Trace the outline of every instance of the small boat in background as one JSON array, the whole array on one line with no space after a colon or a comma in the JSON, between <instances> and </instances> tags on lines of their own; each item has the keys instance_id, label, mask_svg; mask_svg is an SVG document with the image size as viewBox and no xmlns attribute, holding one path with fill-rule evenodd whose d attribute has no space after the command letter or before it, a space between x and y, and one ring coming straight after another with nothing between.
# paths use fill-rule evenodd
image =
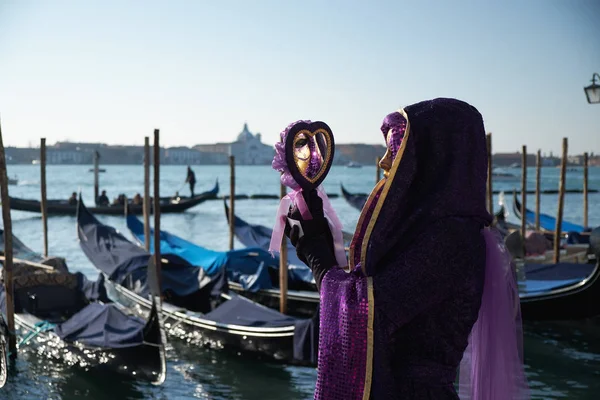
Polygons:
<instances>
[{"instance_id":1,"label":"small boat in background","mask_svg":"<svg viewBox=\"0 0 600 400\"><path fill-rule=\"evenodd\" d=\"M100 173L105 173L106 171L107 170L103 168L99 168L98 171ZM94 168L90 168L88 171L93 173L94 172Z\"/></svg>"},{"instance_id":2,"label":"small boat in background","mask_svg":"<svg viewBox=\"0 0 600 400\"><path fill-rule=\"evenodd\" d=\"M567 233L570 238L570 243L580 243L584 244L589 242L589 232L592 230L581 225L562 220L562 233ZM556 218L546 214L540 213L540 229L545 233L553 233L556 228ZM515 192L513 192L513 210L517 218L522 219L522 206ZM530 209L525 209L526 220L527 224L534 226L535 225L536 213Z\"/></svg>"},{"instance_id":3,"label":"small boat in background","mask_svg":"<svg viewBox=\"0 0 600 400\"><path fill-rule=\"evenodd\" d=\"M199 194L193 197L181 197L175 198L165 197L161 197L160 206L161 214L170 213L179 213L187 210L208 200L214 199L218 196L219 188L218 180L215 185L211 190ZM48 215L76 215L77 209L77 205L71 204L66 200L47 200L47 211ZM41 209L40 201L19 198L10 196L10 201L11 209L39 213ZM108 206L97 206L89 209L96 214L121 215L124 213L124 205L110 205ZM143 205L130 203L129 208L130 213L139 215L143 214ZM151 210L153 206L151 202Z\"/></svg>"},{"instance_id":4,"label":"small boat in background","mask_svg":"<svg viewBox=\"0 0 600 400\"><path fill-rule=\"evenodd\" d=\"M9 176L8 180L8 185L18 185L18 177L15 176L14 178L10 178Z\"/></svg>"},{"instance_id":5,"label":"small boat in background","mask_svg":"<svg viewBox=\"0 0 600 400\"><path fill-rule=\"evenodd\" d=\"M348 168L362 168L362 165L353 161L349 162L346 166Z\"/></svg>"},{"instance_id":6,"label":"small boat in background","mask_svg":"<svg viewBox=\"0 0 600 400\"><path fill-rule=\"evenodd\" d=\"M341 185L342 194L345 200L354 208L361 211L368 198L368 194L362 194L364 193L357 194L353 194L349 192Z\"/></svg>"},{"instance_id":7,"label":"small boat in background","mask_svg":"<svg viewBox=\"0 0 600 400\"><path fill-rule=\"evenodd\" d=\"M509 172L507 172L501 169L494 169L492 172L492 180L495 181L518 181L520 178L520 176Z\"/></svg>"}]
</instances>

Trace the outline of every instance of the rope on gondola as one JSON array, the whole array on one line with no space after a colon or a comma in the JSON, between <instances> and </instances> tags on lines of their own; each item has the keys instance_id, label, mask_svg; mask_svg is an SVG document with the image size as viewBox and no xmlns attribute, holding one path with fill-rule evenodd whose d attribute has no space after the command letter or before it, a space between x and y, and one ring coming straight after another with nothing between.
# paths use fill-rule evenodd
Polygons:
<instances>
[{"instance_id":1,"label":"rope on gondola","mask_svg":"<svg viewBox=\"0 0 600 400\"><path fill-rule=\"evenodd\" d=\"M27 344L34 338L41 333L49 331L53 329L57 325L46 321L40 321L33 326L37 329L32 330L26 335L22 339L17 345L17 348L21 348L23 346ZM7 354L10 356L13 354L9 353Z\"/></svg>"}]
</instances>

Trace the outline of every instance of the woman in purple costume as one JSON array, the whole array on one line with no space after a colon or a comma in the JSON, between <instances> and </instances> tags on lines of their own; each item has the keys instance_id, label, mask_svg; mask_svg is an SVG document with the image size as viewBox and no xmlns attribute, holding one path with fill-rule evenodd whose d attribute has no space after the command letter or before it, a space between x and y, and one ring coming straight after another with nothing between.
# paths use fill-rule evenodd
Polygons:
<instances>
[{"instance_id":1,"label":"woman in purple costume","mask_svg":"<svg viewBox=\"0 0 600 400\"><path fill-rule=\"evenodd\" d=\"M296 228L287 231L300 257L313 271L321 296L321 314L318 371L315 398L327 400L463 399L480 400L508 400L529 398L522 362L519 298L510 259L496 232L488 228L492 219L485 206L487 158L484 126L480 113L467 103L453 99L437 99L412 105L386 116L381 127L388 150L381 163L385 178L376 185L362 211L350 249L349 267L339 266L334 256L327 224L318 221L324 218L320 199L314 192L306 195L314 221L309 221L301 239ZM291 209L289 217L302 220L297 209Z\"/></svg>"}]
</instances>

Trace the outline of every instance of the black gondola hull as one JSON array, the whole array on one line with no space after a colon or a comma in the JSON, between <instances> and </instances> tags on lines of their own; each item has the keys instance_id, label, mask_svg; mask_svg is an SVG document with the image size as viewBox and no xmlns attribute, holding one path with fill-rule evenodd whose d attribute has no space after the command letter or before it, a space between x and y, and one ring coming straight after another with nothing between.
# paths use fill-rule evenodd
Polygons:
<instances>
[{"instance_id":1,"label":"black gondola hull","mask_svg":"<svg viewBox=\"0 0 600 400\"><path fill-rule=\"evenodd\" d=\"M218 326L210 321L192 316L186 311L164 303L162 311L165 329L169 337L178 339L195 346L222 350L237 354L260 359L261 358L298 365L310 365L309 362L301 361L294 358L294 331L292 327L284 332L277 330L273 332L265 332L258 329L254 330L250 327ZM115 301L134 311L142 317L146 317L150 311L150 302L124 287L111 282L107 282L108 295Z\"/></svg>"},{"instance_id":2,"label":"black gondola hull","mask_svg":"<svg viewBox=\"0 0 600 400\"><path fill-rule=\"evenodd\" d=\"M169 198L161 198L160 210L161 214L170 213L181 213L206 201L217 198L219 187L218 182L213 189L191 198L181 198L179 202L175 203ZM72 205L60 200L47 200L47 211L48 215L71 215L75 216L77 212L77 205ZM15 210L40 213L41 209L40 201L10 197L11 209ZM93 207L88 209L92 214L113 215L124 215L124 206L117 206ZM143 205L129 203L128 213L138 215L143 215ZM151 210L153 206L151 202Z\"/></svg>"}]
</instances>

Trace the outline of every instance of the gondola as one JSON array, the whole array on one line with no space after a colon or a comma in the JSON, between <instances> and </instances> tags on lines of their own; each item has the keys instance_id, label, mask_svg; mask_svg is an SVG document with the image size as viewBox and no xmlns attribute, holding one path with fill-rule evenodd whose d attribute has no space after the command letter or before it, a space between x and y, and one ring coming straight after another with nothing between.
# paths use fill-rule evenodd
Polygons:
<instances>
[{"instance_id":1,"label":"gondola","mask_svg":"<svg viewBox=\"0 0 600 400\"><path fill-rule=\"evenodd\" d=\"M279 309L279 258L272 256L270 252L258 247L249 247L242 249L223 252L210 250L190 242L168 232L161 230L160 235L160 246L161 254L173 254L182 258L191 264L202 267L208 275L212 276L220 271L225 270L227 275L229 288L238 293L270 308ZM288 310L291 315L306 316L312 316L319 301L315 291L316 287L312 273L306 265L297 260L297 264L289 264L288 269ZM127 225L136 242L141 246L145 241L143 224L135 216L127 215ZM298 292L313 296L315 305L307 308L302 302L298 303L296 299ZM149 251L154 252L153 243Z\"/></svg>"},{"instance_id":2,"label":"gondola","mask_svg":"<svg viewBox=\"0 0 600 400\"><path fill-rule=\"evenodd\" d=\"M600 242L591 250L595 255L594 263L582 262L551 264L540 264L539 261L526 258L525 264L522 268L524 276L520 280L520 295L523 318L529 320L563 320L580 319L600 315L600 271L598 254ZM268 228L257 225L251 225L236 216L234 229L237 237L246 245L255 245L265 240L265 236L270 233ZM317 292L302 292L288 291L288 297L293 296L295 302L300 310L309 310L313 307L317 307L319 299ZM600 236L600 229L595 232L596 237Z\"/></svg>"},{"instance_id":3,"label":"gondola","mask_svg":"<svg viewBox=\"0 0 600 400\"><path fill-rule=\"evenodd\" d=\"M590 235L590 246L596 257L595 264L576 264L570 263L548 264L525 264L524 269L527 279L519 281L522 315L525 320L573 320L589 318L600 315L600 228L596 228Z\"/></svg>"},{"instance_id":4,"label":"gondola","mask_svg":"<svg viewBox=\"0 0 600 400\"><path fill-rule=\"evenodd\" d=\"M566 233L568 243L582 243L580 244L588 243L589 239L589 233L592 228L586 228L583 226L566 221L562 221L561 227L562 233ZM556 228L556 218L549 215L540 213L540 228L544 233L553 234ZM522 219L522 206L517 196L516 192L513 192L513 210L517 218ZM525 210L527 224L531 225L535 225L535 212L528 209Z\"/></svg>"},{"instance_id":5,"label":"gondola","mask_svg":"<svg viewBox=\"0 0 600 400\"><path fill-rule=\"evenodd\" d=\"M161 198L160 210L161 214L170 213L178 213L183 212L205 201L217 198L219 190L218 180L211 190L190 198L179 197L175 199L167 197ZM48 215L75 215L77 211L77 205L70 204L65 200L47 200L47 211ZM35 212L39 213L41 209L39 201L10 197L11 209L22 211ZM89 208L94 214L115 215L121 215L123 212L123 205L112 205L108 206L100 206ZM130 213L139 215L143 214L143 205L137 204L129 203Z\"/></svg>"},{"instance_id":6,"label":"gondola","mask_svg":"<svg viewBox=\"0 0 600 400\"><path fill-rule=\"evenodd\" d=\"M225 271L219 271L211 277L201 268L192 265L176 254L163 254L161 258L160 288L164 299L162 313L169 336L182 339L192 345L220 348L252 356L296 364L314 365L316 361L316 349L318 341L318 313L308 320L290 317L251 301L235 293L229 292ZM80 199L77 217L77 229L80 246L95 267L100 270L110 285L109 293L125 306L138 310L143 314L148 313L151 306L147 291L146 270L152 255L139 246L129 241L112 227L102 224L88 211Z\"/></svg>"},{"instance_id":7,"label":"gondola","mask_svg":"<svg viewBox=\"0 0 600 400\"><path fill-rule=\"evenodd\" d=\"M347 202L354 208L361 211L368 198L368 194L353 194L349 192L341 184L342 195Z\"/></svg>"},{"instance_id":8,"label":"gondola","mask_svg":"<svg viewBox=\"0 0 600 400\"><path fill-rule=\"evenodd\" d=\"M99 370L117 372L135 379L148 380L155 384L162 384L166 376L165 348L157 309L153 304L147 319L132 315L120 305L111 303L105 292L102 278L95 282L90 281L81 273L71 273L60 259L44 259L13 236L13 262L14 317L18 348L30 347L46 357L88 370ZM0 290L0 304L3 314L6 310L4 285ZM3 232L0 231L0 244L3 255Z\"/></svg>"}]
</instances>

